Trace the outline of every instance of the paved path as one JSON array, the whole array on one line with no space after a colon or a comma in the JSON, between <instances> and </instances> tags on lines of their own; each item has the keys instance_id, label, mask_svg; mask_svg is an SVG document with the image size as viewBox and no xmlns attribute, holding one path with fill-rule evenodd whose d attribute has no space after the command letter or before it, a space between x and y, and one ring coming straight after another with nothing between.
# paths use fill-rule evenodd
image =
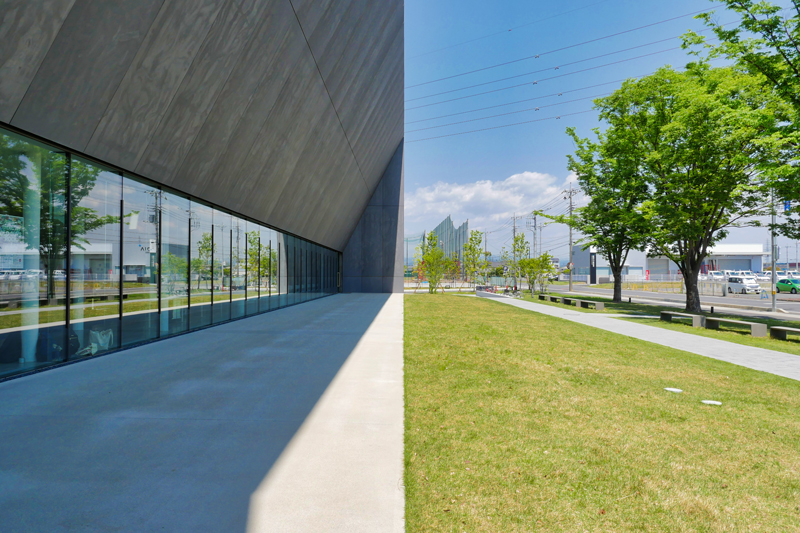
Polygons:
<instances>
[{"instance_id":1,"label":"paved path","mask_svg":"<svg viewBox=\"0 0 800 533\"><path fill-rule=\"evenodd\" d=\"M598 313L584 313L565 307L550 306L498 296L491 298L501 303L568 320L585 325L673 348L800 381L800 356L764 349L747 346L730 342L622 320Z\"/></svg>"},{"instance_id":2,"label":"paved path","mask_svg":"<svg viewBox=\"0 0 800 533\"><path fill-rule=\"evenodd\" d=\"M33 375L0 383L0 531L52 532L75 531L265 532L302 531L397 532L403 529L404 494L402 484L403 450L402 295L351 295L333 296Z\"/></svg>"}]
</instances>

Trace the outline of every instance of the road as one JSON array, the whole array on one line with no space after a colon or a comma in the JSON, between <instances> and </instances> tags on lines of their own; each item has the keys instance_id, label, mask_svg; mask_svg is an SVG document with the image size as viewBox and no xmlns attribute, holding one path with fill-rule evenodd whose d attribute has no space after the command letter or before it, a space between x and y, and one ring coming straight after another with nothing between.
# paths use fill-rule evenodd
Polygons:
<instances>
[{"instance_id":1,"label":"road","mask_svg":"<svg viewBox=\"0 0 800 533\"><path fill-rule=\"evenodd\" d=\"M701 296L701 304L705 306L744 306L762 309L769 311L771 307L771 299L763 299L758 295L730 295L723 297ZM633 298L668 301L682 304L685 303L685 295L677 293L661 293L648 291L622 290L623 298ZM800 295L782 294L777 295L778 303L777 307L788 312L800 314ZM603 289L580 284L574 284L572 289L576 292L610 297L614 294L612 289ZM568 292L568 285L550 285L550 290L554 292Z\"/></svg>"}]
</instances>

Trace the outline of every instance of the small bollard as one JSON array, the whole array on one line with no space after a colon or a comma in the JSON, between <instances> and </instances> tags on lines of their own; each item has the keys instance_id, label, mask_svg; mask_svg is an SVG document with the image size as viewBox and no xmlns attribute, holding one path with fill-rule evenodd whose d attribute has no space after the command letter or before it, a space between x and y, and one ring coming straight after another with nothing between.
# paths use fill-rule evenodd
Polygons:
<instances>
[{"instance_id":1,"label":"small bollard","mask_svg":"<svg viewBox=\"0 0 800 533\"><path fill-rule=\"evenodd\" d=\"M715 307L711 306L710 311L711 314L715 313L714 312L714 308Z\"/></svg>"},{"instance_id":2,"label":"small bollard","mask_svg":"<svg viewBox=\"0 0 800 533\"><path fill-rule=\"evenodd\" d=\"M631 303L631 297L629 297L629 303Z\"/></svg>"}]
</instances>

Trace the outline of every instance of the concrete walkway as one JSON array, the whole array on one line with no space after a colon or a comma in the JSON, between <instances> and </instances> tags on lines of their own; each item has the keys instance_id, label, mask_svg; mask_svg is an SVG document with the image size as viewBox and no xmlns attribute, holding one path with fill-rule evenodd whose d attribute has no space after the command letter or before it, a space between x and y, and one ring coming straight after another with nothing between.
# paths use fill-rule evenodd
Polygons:
<instances>
[{"instance_id":1,"label":"concrete walkway","mask_svg":"<svg viewBox=\"0 0 800 533\"><path fill-rule=\"evenodd\" d=\"M402 295L337 295L0 384L0 514L3 531L49 532L76 531L265 532L312 531L395 532L403 530L404 493L402 483L403 454Z\"/></svg>"},{"instance_id":2,"label":"concrete walkway","mask_svg":"<svg viewBox=\"0 0 800 533\"><path fill-rule=\"evenodd\" d=\"M582 313L569 308L545 305L498 296L491 296L492 300L505 304L560 318L585 325L673 348L796 380L800 380L800 356L738 344L730 342L622 320L599 313Z\"/></svg>"}]
</instances>

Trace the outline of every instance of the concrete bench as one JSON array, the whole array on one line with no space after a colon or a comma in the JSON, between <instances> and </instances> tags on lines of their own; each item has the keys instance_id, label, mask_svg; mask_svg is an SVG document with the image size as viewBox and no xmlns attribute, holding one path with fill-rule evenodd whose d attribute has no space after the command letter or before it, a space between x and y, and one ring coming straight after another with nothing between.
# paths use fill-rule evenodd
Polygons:
<instances>
[{"instance_id":1,"label":"concrete bench","mask_svg":"<svg viewBox=\"0 0 800 533\"><path fill-rule=\"evenodd\" d=\"M594 309L599 311L604 309L604 302L599 302L583 300L577 300L577 305L583 308L589 309L592 306L594 306Z\"/></svg>"},{"instance_id":2,"label":"concrete bench","mask_svg":"<svg viewBox=\"0 0 800 533\"><path fill-rule=\"evenodd\" d=\"M800 329L787 327L774 326L770 328L770 337L781 340L787 340L787 336L789 333L796 334L800 334Z\"/></svg>"},{"instance_id":3,"label":"concrete bench","mask_svg":"<svg viewBox=\"0 0 800 533\"><path fill-rule=\"evenodd\" d=\"M546 301L548 300L548 296L544 294L539 294L538 297L539 300Z\"/></svg>"},{"instance_id":4,"label":"concrete bench","mask_svg":"<svg viewBox=\"0 0 800 533\"><path fill-rule=\"evenodd\" d=\"M705 317L700 315L696 315L678 312L664 311L660 311L660 320L662 321L671 322L673 318L679 317L680 318L691 318L692 322L692 327L699 328L704 327L705 323Z\"/></svg>"},{"instance_id":5,"label":"concrete bench","mask_svg":"<svg viewBox=\"0 0 800 533\"><path fill-rule=\"evenodd\" d=\"M568 305L574 305L579 306L580 304L580 300L576 300L578 299L564 297L562 301L563 301L563 304Z\"/></svg>"},{"instance_id":6,"label":"concrete bench","mask_svg":"<svg viewBox=\"0 0 800 533\"><path fill-rule=\"evenodd\" d=\"M705 328L718 330L721 323L724 323L736 325L749 326L751 330L751 336L756 337L763 337L767 336L767 324L749 322L737 320L729 319L706 317L705 324Z\"/></svg>"},{"instance_id":7,"label":"concrete bench","mask_svg":"<svg viewBox=\"0 0 800 533\"><path fill-rule=\"evenodd\" d=\"M563 298L559 296L554 296L550 295L549 298L550 302L558 303L562 303L561 302Z\"/></svg>"}]
</instances>

